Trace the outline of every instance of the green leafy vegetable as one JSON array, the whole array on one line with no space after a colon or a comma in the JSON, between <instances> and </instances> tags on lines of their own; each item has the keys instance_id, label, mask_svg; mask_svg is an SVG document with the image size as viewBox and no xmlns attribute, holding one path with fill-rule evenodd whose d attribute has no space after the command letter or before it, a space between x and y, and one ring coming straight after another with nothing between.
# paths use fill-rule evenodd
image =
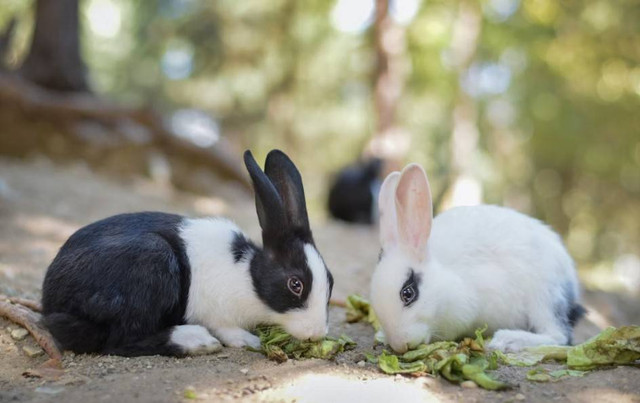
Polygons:
<instances>
[{"instance_id":1,"label":"green leafy vegetable","mask_svg":"<svg viewBox=\"0 0 640 403\"><path fill-rule=\"evenodd\" d=\"M346 306L346 322L351 323L363 321L370 323L376 332L374 339L377 344L385 344L386 342L378 319L374 311L370 306L370 302L359 295L354 294L347 297Z\"/></svg>"},{"instance_id":2,"label":"green leafy vegetable","mask_svg":"<svg viewBox=\"0 0 640 403\"><path fill-rule=\"evenodd\" d=\"M495 360L485 354L483 333L487 328L477 330L475 339L466 338L459 343L448 341L441 341L422 345L399 356L385 351L377 357L367 355L368 361L377 364L384 373L391 374L405 373L416 374L426 374L439 375L453 382L459 383L465 380L472 380L485 389L495 390L507 388L508 385L492 378L486 371L498 368Z\"/></svg>"},{"instance_id":3,"label":"green leafy vegetable","mask_svg":"<svg viewBox=\"0 0 640 403\"><path fill-rule=\"evenodd\" d=\"M569 368L588 369L592 369L598 366L609 365L631 364L640 359L640 326L625 326L618 328L610 327L606 329L598 335L581 344L569 349L567 353L567 364Z\"/></svg>"},{"instance_id":4,"label":"green leafy vegetable","mask_svg":"<svg viewBox=\"0 0 640 403\"><path fill-rule=\"evenodd\" d=\"M582 371L566 369L551 371L547 369L541 368L536 368L527 372L526 376L528 380L538 382L544 382L555 381L567 376L580 377L584 376L588 371Z\"/></svg>"},{"instance_id":5,"label":"green leafy vegetable","mask_svg":"<svg viewBox=\"0 0 640 403\"><path fill-rule=\"evenodd\" d=\"M567 376L582 376L589 370L599 366L633 364L640 359L640 326L630 326L606 329L598 335L578 346L539 346L528 348L517 353L504 353L500 351L485 352L485 340L483 334L486 328L476 330L474 339L466 338L459 343L448 341L441 341L422 345L399 356L385 351L378 357L367 353L367 359L370 363L377 364L385 373L392 374L402 373L439 375L453 382L472 380L485 389L505 389L507 385L492 378L486 371L497 369L499 364L524 367L530 367L546 361L554 360L567 364L568 368L552 371L541 368L532 369L527 374L527 379L539 382L554 381ZM360 296L352 295L347 298L347 321L352 322L366 320L380 333L380 325L368 301Z\"/></svg>"},{"instance_id":6,"label":"green leafy vegetable","mask_svg":"<svg viewBox=\"0 0 640 403\"><path fill-rule=\"evenodd\" d=\"M198 398L198 397L194 389L190 387L187 387L183 392L183 396L185 399L194 400Z\"/></svg>"},{"instance_id":7,"label":"green leafy vegetable","mask_svg":"<svg viewBox=\"0 0 640 403\"><path fill-rule=\"evenodd\" d=\"M319 341L301 341L296 339L279 326L269 325L261 325L256 328L256 332L259 337L261 342L261 346L260 350L250 350L261 352L266 355L269 359L281 362L287 361L290 358L300 359L307 358L331 359L343 351L353 348L356 343L351 339L345 335L335 338L327 337Z\"/></svg>"},{"instance_id":8,"label":"green leafy vegetable","mask_svg":"<svg viewBox=\"0 0 640 403\"><path fill-rule=\"evenodd\" d=\"M507 365L525 367L532 366L537 364L545 360L546 355L543 353L539 353L527 351L523 351L516 353L504 353L498 350L496 350L491 353L497 358L497 361Z\"/></svg>"}]
</instances>

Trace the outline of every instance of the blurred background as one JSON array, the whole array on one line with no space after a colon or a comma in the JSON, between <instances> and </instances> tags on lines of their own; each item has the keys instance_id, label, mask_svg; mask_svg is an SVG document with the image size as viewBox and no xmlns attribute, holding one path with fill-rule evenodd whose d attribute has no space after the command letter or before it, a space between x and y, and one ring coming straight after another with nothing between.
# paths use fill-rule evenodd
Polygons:
<instances>
[{"instance_id":1,"label":"blurred background","mask_svg":"<svg viewBox=\"0 0 640 403\"><path fill-rule=\"evenodd\" d=\"M437 212L458 205L493 203L508 206L544 220L562 235L587 285L640 294L640 6L636 0L336 0L223 0L212 2L189 0L150 0L142 2L119 0L0 0L0 55L2 59L0 91L0 154L27 159L43 155L59 164L81 161L96 171L118 178L145 176L171 187L207 195L215 194L221 183L246 189L248 181L240 164L242 150L250 147L260 162L271 148L285 149L302 171L310 210L314 221L330 220L326 207L332 179L345 166L378 158L384 162L376 178L411 161L422 164L430 177Z\"/></svg>"}]
</instances>

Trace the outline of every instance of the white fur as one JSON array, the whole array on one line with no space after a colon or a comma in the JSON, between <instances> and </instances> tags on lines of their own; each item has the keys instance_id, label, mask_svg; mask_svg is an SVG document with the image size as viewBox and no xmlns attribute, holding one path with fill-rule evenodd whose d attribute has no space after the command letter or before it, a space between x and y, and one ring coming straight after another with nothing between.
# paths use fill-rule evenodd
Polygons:
<instances>
[{"instance_id":1,"label":"white fur","mask_svg":"<svg viewBox=\"0 0 640 403\"><path fill-rule=\"evenodd\" d=\"M254 292L249 269L249 258L235 264L230 246L236 233L241 231L233 222L222 218L209 218L207 219L190 219L185 221L181 229L181 236L185 242L187 254L191 269L191 281L185 318L188 323L201 324L207 328L226 345L239 347L253 343L242 343L250 340L250 338L240 336L239 330L251 328L269 318L270 312Z\"/></svg>"},{"instance_id":2,"label":"white fur","mask_svg":"<svg viewBox=\"0 0 640 403\"><path fill-rule=\"evenodd\" d=\"M383 244L384 253L373 275L371 287L371 296L373 307L381 321L387 340L393 349L401 352L422 342L444 339L449 340L472 334L475 329L487 324L491 333L496 332L490 347L511 351L527 346L545 344L566 344L567 338L566 331L554 316L554 304L563 297L563 286L569 285L577 299L579 294L577 278L572 260L557 235L541 222L509 209L495 206L482 205L471 207L459 207L446 211L434 219L428 241L419 262L404 252L396 239ZM400 292L409 272L409 267L422 277L418 300L405 308L400 299ZM525 330L535 328L537 335Z\"/></svg>"},{"instance_id":3,"label":"white fur","mask_svg":"<svg viewBox=\"0 0 640 403\"><path fill-rule=\"evenodd\" d=\"M180 347L186 354L193 355L207 354L219 351L222 347L221 343L216 338L212 337L207 329L198 325L180 325L173 328L170 338L170 343L174 344Z\"/></svg>"},{"instance_id":4,"label":"white fur","mask_svg":"<svg viewBox=\"0 0 640 403\"><path fill-rule=\"evenodd\" d=\"M300 339L304 340L308 339L317 340L325 336L327 332L327 320L328 316L327 305L329 297L329 287L326 268L324 262L315 247L309 244L305 244L304 251L307 259L307 263L312 273L313 281L312 286L305 308L286 312L283 314L279 314L277 320L293 335Z\"/></svg>"},{"instance_id":5,"label":"white fur","mask_svg":"<svg viewBox=\"0 0 640 403\"><path fill-rule=\"evenodd\" d=\"M323 337L326 333L328 291L325 266L316 250L310 245L304 246L308 262L313 274L313 285L308 301L306 309L295 310L282 314L273 311L259 299L254 290L249 268L251 257L235 263L230 246L236 233L242 231L232 222L224 218L186 219L181 229L181 236L185 243L191 269L191 282L185 318L188 323L200 324L206 327L227 346L238 347L246 346L259 347L259 339L248 331L260 323L271 323L280 324L295 337L302 339Z\"/></svg>"}]
</instances>

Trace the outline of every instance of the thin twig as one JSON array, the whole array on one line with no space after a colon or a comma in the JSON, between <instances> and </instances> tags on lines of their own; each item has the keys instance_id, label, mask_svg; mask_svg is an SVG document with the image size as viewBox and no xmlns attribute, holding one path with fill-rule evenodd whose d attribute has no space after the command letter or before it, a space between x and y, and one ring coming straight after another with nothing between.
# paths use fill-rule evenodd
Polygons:
<instances>
[{"instance_id":1,"label":"thin twig","mask_svg":"<svg viewBox=\"0 0 640 403\"><path fill-rule=\"evenodd\" d=\"M8 297L8 299L11 303L21 305L30 309L35 312L39 312L38 313L42 312L42 308L41 304L37 301L32 300L18 297Z\"/></svg>"},{"instance_id":2,"label":"thin twig","mask_svg":"<svg viewBox=\"0 0 640 403\"><path fill-rule=\"evenodd\" d=\"M55 360L62 360L62 355L57 347L51 334L39 324L40 319L40 315L21 305L15 305L7 301L0 300L0 315L17 324L22 326L29 331L36 341L51 358Z\"/></svg>"},{"instance_id":3,"label":"thin twig","mask_svg":"<svg viewBox=\"0 0 640 403\"><path fill-rule=\"evenodd\" d=\"M342 300L334 299L330 299L329 303L331 306L335 306L345 308L347 307L347 305L346 301Z\"/></svg>"}]
</instances>

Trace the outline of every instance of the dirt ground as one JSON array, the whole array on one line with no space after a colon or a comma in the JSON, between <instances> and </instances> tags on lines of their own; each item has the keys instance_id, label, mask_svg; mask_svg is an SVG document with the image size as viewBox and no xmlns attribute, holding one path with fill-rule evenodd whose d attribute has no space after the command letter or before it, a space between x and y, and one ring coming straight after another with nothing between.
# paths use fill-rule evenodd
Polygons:
<instances>
[{"instance_id":1,"label":"dirt ground","mask_svg":"<svg viewBox=\"0 0 640 403\"><path fill-rule=\"evenodd\" d=\"M0 401L35 402L53 401L76 402L187 402L187 396L203 401L242 401L353 402L361 401L402 402L482 402L486 401L509 402L640 402L640 367L625 367L591 372L582 378L574 378L548 384L534 384L525 379L526 369L506 368L498 370L498 377L513 384L514 389L498 392L462 388L440 379L386 376L364 361L364 353L371 350L374 334L366 324L344 324L344 310L332 307L330 334L348 334L359 344L357 348L340 356L334 361L313 360L273 363L257 353L228 348L215 355L180 359L156 356L133 358L65 354L65 375L55 382L23 377L23 372L44 362L46 357L28 358L22 347L36 345L30 336L21 341L14 341L9 334L16 326L0 318ZM0 293L39 299L41 282L47 266L63 242L78 228L100 218L122 212L153 210L182 213L196 216L222 214L232 217L257 241L259 232L251 195L227 185L220 185L216 197L201 197L177 193L160 184L139 180L124 183L93 174L81 165L57 166L45 160L22 161L0 158ZM352 293L366 294L370 275L378 253L377 235L371 229L315 220L311 219L317 244L336 280L334 296L341 299ZM640 324L640 303L628 297L600 292L587 292L584 299L591 315L576 328L576 342L584 341L605 325Z\"/></svg>"}]
</instances>

